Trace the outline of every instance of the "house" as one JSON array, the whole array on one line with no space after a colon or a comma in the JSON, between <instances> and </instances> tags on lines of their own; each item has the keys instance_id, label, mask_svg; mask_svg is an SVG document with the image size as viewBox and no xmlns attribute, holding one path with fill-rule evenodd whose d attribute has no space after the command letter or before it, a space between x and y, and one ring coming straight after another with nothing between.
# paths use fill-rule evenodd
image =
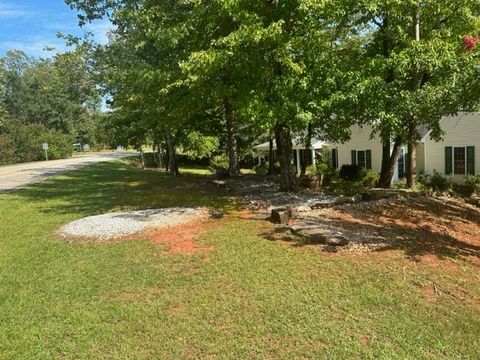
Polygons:
<instances>
[{"instance_id":1,"label":"house","mask_svg":"<svg viewBox=\"0 0 480 360\"><path fill-rule=\"evenodd\" d=\"M297 137L292 140L293 145L294 157L294 163L297 170L297 174L301 172L301 165L305 163L305 161L307 165L315 165L317 160L321 156L321 152L324 147L329 145L324 141L316 139L312 139L310 143L310 150L307 151L305 141L301 137ZM270 149L270 142L266 142L261 144L254 146L254 150L258 153L258 163L260 164L267 159ZM276 153L277 148L275 140L273 140L273 149L274 153L273 156L275 162L277 158Z\"/></svg>"},{"instance_id":2,"label":"house","mask_svg":"<svg viewBox=\"0 0 480 360\"><path fill-rule=\"evenodd\" d=\"M443 139L439 142L431 139L431 132L423 128L419 129L421 139L417 145L416 164L417 172L438 173L445 176L452 176L455 181L461 181L466 174L479 174L480 166L480 113L459 112L458 115L445 117L441 120L440 125L444 133ZM343 143L313 140L311 144L311 155L305 154L305 145L296 138L294 142L295 162L298 172L300 172L302 162L307 160L307 164L315 164L318 155L326 151L330 154L329 161L332 167L337 168L347 164L358 164L377 172L381 172L382 152L382 143L378 135L372 137L372 128L368 125L353 125L351 129L351 135L350 140ZM407 147L403 146L400 151L400 155L396 165L393 181L397 181L405 177L407 162ZM254 147L259 152L260 160L269 152L269 142Z\"/></svg>"}]
</instances>

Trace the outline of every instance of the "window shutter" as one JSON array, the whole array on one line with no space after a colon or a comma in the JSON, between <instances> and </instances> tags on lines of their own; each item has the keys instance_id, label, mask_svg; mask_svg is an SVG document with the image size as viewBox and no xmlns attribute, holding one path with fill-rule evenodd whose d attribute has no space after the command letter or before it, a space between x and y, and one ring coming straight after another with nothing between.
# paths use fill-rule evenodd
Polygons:
<instances>
[{"instance_id":1,"label":"window shutter","mask_svg":"<svg viewBox=\"0 0 480 360\"><path fill-rule=\"evenodd\" d=\"M332 149L332 167L336 169L337 167L338 169L338 150L336 149Z\"/></svg>"},{"instance_id":2,"label":"window shutter","mask_svg":"<svg viewBox=\"0 0 480 360\"><path fill-rule=\"evenodd\" d=\"M352 150L351 153L351 161L352 165L356 165L357 163L357 155L356 150Z\"/></svg>"},{"instance_id":3,"label":"window shutter","mask_svg":"<svg viewBox=\"0 0 480 360\"><path fill-rule=\"evenodd\" d=\"M366 150L365 155L366 159L365 160L366 168L370 170L372 169L372 151L370 150Z\"/></svg>"},{"instance_id":4,"label":"window shutter","mask_svg":"<svg viewBox=\"0 0 480 360\"><path fill-rule=\"evenodd\" d=\"M452 147L445 147L445 174L447 175L451 175L453 172L453 151Z\"/></svg>"},{"instance_id":5,"label":"window shutter","mask_svg":"<svg viewBox=\"0 0 480 360\"><path fill-rule=\"evenodd\" d=\"M405 152L403 148L401 148L399 158L397 162L398 166L398 178L400 179L404 178L405 174Z\"/></svg>"},{"instance_id":6,"label":"window shutter","mask_svg":"<svg viewBox=\"0 0 480 360\"><path fill-rule=\"evenodd\" d=\"M467 159L467 163L466 161L467 167L467 174L471 175L475 175L475 147L473 146L467 146L466 150L467 154L466 153Z\"/></svg>"}]
</instances>

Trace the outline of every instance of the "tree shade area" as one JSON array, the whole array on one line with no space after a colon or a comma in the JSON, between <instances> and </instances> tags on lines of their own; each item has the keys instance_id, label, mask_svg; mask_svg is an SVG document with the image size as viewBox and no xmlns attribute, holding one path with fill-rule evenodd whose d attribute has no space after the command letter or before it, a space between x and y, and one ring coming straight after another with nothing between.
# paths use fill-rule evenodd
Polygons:
<instances>
[{"instance_id":1,"label":"tree shade area","mask_svg":"<svg viewBox=\"0 0 480 360\"><path fill-rule=\"evenodd\" d=\"M380 186L389 187L403 145L408 145L406 167L407 185L413 186L415 179L415 146L420 138L419 129L429 129L433 138L440 139L443 135L439 124L442 117L464 110L476 110L480 101L480 65L477 45L480 28L480 4L475 0L452 4L450 0L373 1L317 0L206 1L106 0L65 0L78 14L80 27L98 19L110 18L114 26L107 45L99 45L86 40L69 38L79 46L78 52L61 55L51 61L33 62L11 52L4 61L28 67L29 71L39 75L10 88L19 92L18 96L4 104L8 118L27 126L31 124L79 138L98 135L105 142L122 144L142 150L145 144L153 145L171 175L178 175L177 152L200 158L224 155L229 175L238 175L241 160L249 155L253 144L275 139L281 177L281 190L292 191L296 186L292 138L300 136L308 148L311 137L321 137L338 142L347 141L353 124L369 124L383 144ZM96 90L107 99L112 111L104 116L96 116L89 105ZM72 61L83 61L73 72L61 73ZM20 106L23 102L35 103L40 109ZM88 86L78 85L88 73ZM31 102L28 96L41 96L41 101ZM12 71L9 66L4 67L6 80ZM42 80L48 83L40 92L38 85Z\"/></svg>"}]
</instances>

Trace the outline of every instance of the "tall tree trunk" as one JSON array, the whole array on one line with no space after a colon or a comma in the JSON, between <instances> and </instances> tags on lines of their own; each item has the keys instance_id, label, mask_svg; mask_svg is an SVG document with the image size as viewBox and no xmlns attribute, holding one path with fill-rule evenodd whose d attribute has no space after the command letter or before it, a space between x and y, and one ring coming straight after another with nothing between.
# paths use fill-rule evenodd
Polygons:
<instances>
[{"instance_id":1,"label":"tall tree trunk","mask_svg":"<svg viewBox=\"0 0 480 360\"><path fill-rule=\"evenodd\" d=\"M274 173L274 145L274 135L273 130L271 130L269 136L269 160L268 175L273 175Z\"/></svg>"},{"instance_id":2,"label":"tall tree trunk","mask_svg":"<svg viewBox=\"0 0 480 360\"><path fill-rule=\"evenodd\" d=\"M393 145L393 149L391 149L391 140L389 139L383 141L382 158L382 168L380 177L379 182L379 187L384 188L390 188L395 170L396 165L399 157L402 144L401 138L397 137Z\"/></svg>"},{"instance_id":3,"label":"tall tree trunk","mask_svg":"<svg viewBox=\"0 0 480 360\"><path fill-rule=\"evenodd\" d=\"M291 135L290 128L284 124L277 123L274 128L277 148L277 152L280 160L281 173L281 177L280 190L288 192L295 190L295 172L293 164L293 148Z\"/></svg>"},{"instance_id":4,"label":"tall tree trunk","mask_svg":"<svg viewBox=\"0 0 480 360\"><path fill-rule=\"evenodd\" d=\"M406 183L407 188L413 188L415 184L416 180L416 135L413 135L409 134L408 149L408 154L407 181L407 185ZM416 134L416 130L415 128L415 132Z\"/></svg>"},{"instance_id":5,"label":"tall tree trunk","mask_svg":"<svg viewBox=\"0 0 480 360\"><path fill-rule=\"evenodd\" d=\"M417 129L417 120L414 115L410 120L408 126L408 153L407 182L407 188L414 188L416 181L416 146L418 134ZM414 37L416 42L420 42L420 9L417 3L414 7L414 12L413 16L414 22ZM420 69L416 63L413 69L412 84L412 92L416 91L420 88L421 82L421 78Z\"/></svg>"},{"instance_id":6,"label":"tall tree trunk","mask_svg":"<svg viewBox=\"0 0 480 360\"><path fill-rule=\"evenodd\" d=\"M307 133L305 145L305 150L304 154L309 154L311 153L311 149L312 129L312 125L310 124L308 124L307 131ZM307 162L304 155L304 158L301 165L301 172L300 176L302 176L306 174Z\"/></svg>"},{"instance_id":7,"label":"tall tree trunk","mask_svg":"<svg viewBox=\"0 0 480 360\"><path fill-rule=\"evenodd\" d=\"M157 168L161 168L163 167L162 152L161 147L159 143L155 143L153 147L153 154L155 161L156 166Z\"/></svg>"},{"instance_id":8,"label":"tall tree trunk","mask_svg":"<svg viewBox=\"0 0 480 360\"><path fill-rule=\"evenodd\" d=\"M141 166L144 171L145 168L145 161L144 156L143 147L140 146L139 150L140 154Z\"/></svg>"},{"instance_id":9,"label":"tall tree trunk","mask_svg":"<svg viewBox=\"0 0 480 360\"><path fill-rule=\"evenodd\" d=\"M171 175L175 176L179 175L178 165L177 163L175 145L174 147L173 137L170 130L166 129L168 130L165 130L165 139L168 151L168 168L167 172Z\"/></svg>"},{"instance_id":10,"label":"tall tree trunk","mask_svg":"<svg viewBox=\"0 0 480 360\"><path fill-rule=\"evenodd\" d=\"M224 101L224 107L226 120L227 132L228 144L229 166L229 176L235 176L240 174L238 159L237 143L236 132L236 122L234 110L232 105L229 100L225 98Z\"/></svg>"}]
</instances>

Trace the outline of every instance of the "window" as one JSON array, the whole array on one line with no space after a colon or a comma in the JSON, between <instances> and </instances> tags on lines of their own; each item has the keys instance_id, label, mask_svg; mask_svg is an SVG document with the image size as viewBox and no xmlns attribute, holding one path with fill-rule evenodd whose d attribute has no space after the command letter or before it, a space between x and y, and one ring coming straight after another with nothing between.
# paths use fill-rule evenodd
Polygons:
<instances>
[{"instance_id":1,"label":"window","mask_svg":"<svg viewBox=\"0 0 480 360\"><path fill-rule=\"evenodd\" d=\"M357 165L359 165L363 167L366 167L366 158L365 151L357 151Z\"/></svg>"},{"instance_id":2,"label":"window","mask_svg":"<svg viewBox=\"0 0 480 360\"><path fill-rule=\"evenodd\" d=\"M455 147L454 150L454 157L453 155L454 163L454 174L465 175L466 173L466 148L464 147Z\"/></svg>"}]
</instances>

